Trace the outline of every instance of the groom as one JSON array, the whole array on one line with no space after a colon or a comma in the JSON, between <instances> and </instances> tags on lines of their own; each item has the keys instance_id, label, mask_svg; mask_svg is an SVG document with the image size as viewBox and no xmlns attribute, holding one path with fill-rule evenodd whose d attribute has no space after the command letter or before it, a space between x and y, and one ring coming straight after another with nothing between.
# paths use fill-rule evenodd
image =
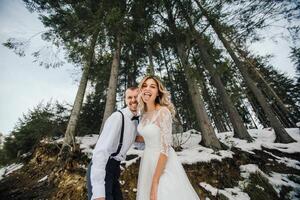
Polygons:
<instances>
[{"instance_id":1,"label":"groom","mask_svg":"<svg viewBox=\"0 0 300 200\"><path fill-rule=\"evenodd\" d=\"M89 200L123 200L119 181L120 173L120 162L124 160L127 152L135 140L137 133L136 129L138 122L138 117L136 116L137 110L137 105L138 87L129 87L125 93L125 102L127 107L115 112L107 119L93 152L92 161L87 173L88 197Z\"/></svg>"}]
</instances>

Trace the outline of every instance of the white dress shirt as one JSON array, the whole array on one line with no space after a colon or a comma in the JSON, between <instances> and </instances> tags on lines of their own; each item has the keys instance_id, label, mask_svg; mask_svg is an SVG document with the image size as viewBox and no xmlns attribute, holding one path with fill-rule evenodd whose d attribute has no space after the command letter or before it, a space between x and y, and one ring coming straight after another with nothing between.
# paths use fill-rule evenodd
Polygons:
<instances>
[{"instance_id":1,"label":"white dress shirt","mask_svg":"<svg viewBox=\"0 0 300 200\"><path fill-rule=\"evenodd\" d=\"M101 197L105 197L105 177L106 173L105 168L108 160L111 154L116 152L119 144L122 124L122 117L120 112L114 112L106 121L103 128L94 150L92 158L91 175L92 195L92 199L100 198ZM119 154L113 157L115 160L122 161L126 159L126 154L130 147L133 143L137 134L137 120L130 120L134 116L128 107L121 109L121 111L124 115L124 131L123 144Z\"/></svg>"}]
</instances>

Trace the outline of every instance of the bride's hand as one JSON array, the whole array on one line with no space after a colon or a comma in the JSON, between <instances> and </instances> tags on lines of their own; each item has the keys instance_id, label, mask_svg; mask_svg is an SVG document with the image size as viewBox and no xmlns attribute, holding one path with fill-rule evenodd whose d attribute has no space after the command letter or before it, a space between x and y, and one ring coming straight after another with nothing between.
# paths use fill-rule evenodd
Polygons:
<instances>
[{"instance_id":1,"label":"bride's hand","mask_svg":"<svg viewBox=\"0 0 300 200\"><path fill-rule=\"evenodd\" d=\"M150 200L157 200L157 194L158 186L158 182L156 181L152 181L151 190L150 196Z\"/></svg>"}]
</instances>

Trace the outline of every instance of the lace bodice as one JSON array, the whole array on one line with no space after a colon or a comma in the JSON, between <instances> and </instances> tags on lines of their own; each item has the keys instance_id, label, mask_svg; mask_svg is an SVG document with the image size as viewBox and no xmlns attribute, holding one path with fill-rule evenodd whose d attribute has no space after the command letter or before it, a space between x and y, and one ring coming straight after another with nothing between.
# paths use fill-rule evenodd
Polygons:
<instances>
[{"instance_id":1,"label":"lace bodice","mask_svg":"<svg viewBox=\"0 0 300 200\"><path fill-rule=\"evenodd\" d=\"M143 136L145 141L146 147L155 147L160 149L160 152L168 156L168 153L170 148L172 144L172 117L170 112L168 108L164 107L161 107L160 109L149 112L144 113L141 118L141 120L138 126L138 130L139 134Z\"/></svg>"}]
</instances>

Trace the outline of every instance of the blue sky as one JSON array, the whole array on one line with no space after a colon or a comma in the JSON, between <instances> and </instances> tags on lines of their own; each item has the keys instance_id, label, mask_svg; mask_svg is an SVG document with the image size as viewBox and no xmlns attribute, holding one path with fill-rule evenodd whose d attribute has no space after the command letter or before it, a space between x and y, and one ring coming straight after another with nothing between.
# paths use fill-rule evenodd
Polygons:
<instances>
[{"instance_id":1,"label":"blue sky","mask_svg":"<svg viewBox=\"0 0 300 200\"><path fill-rule=\"evenodd\" d=\"M24 57L20 57L2 45L9 37L24 38L28 38L37 33L45 30L42 24L39 20L37 14L28 12L21 0L0 0L0 55L1 59L0 66L1 71L0 76L0 132L7 134L12 130L19 117L22 117L22 113L27 113L28 109L32 108L42 101L46 102L50 100L64 102L72 103L75 97L78 83L76 80L80 77L80 73L76 72L71 64L66 64L58 69L46 69L33 62L33 58L30 54L35 50L47 45L49 45L38 36L33 38L30 45L26 51L28 55ZM270 40L252 44L251 49L260 55L275 54L271 61L274 66L281 71L285 72L292 77L296 74L288 57L289 49L289 44L284 39L277 42ZM267 31L274 33L282 31L275 29Z\"/></svg>"},{"instance_id":2,"label":"blue sky","mask_svg":"<svg viewBox=\"0 0 300 200\"><path fill-rule=\"evenodd\" d=\"M0 101L0 132L7 134L12 130L19 117L22 117L22 113L27 113L28 109L32 108L42 101L46 102L50 100L50 99L62 102L66 101L72 103L75 97L78 83L74 80L79 78L80 74L73 75L72 65L68 64L56 69L46 69L33 62L33 58L30 54L35 50L49 44L41 40L40 36L34 37L27 51L28 55L24 57L19 57L12 51L2 45L9 37L28 38L35 34L44 30L43 24L39 21L38 16L27 11L21 0L0 0L0 43L1 41L0 50L1 61L0 66L1 71L0 78L0 92L1 96Z\"/></svg>"}]
</instances>

